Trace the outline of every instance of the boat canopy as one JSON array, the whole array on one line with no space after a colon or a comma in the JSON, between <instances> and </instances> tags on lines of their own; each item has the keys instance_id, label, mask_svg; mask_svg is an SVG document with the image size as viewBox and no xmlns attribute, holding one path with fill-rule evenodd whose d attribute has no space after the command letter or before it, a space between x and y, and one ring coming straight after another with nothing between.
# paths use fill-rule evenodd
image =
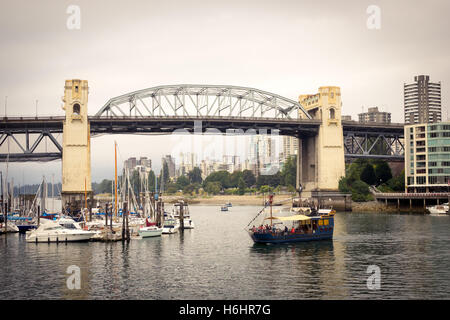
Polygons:
<instances>
[{"instance_id":1,"label":"boat canopy","mask_svg":"<svg viewBox=\"0 0 450 320\"><path fill-rule=\"evenodd\" d=\"M274 219L284 221L304 221L309 220L312 218L304 215L292 215L294 216L278 217L274 217L276 216L265 218L268 219Z\"/></svg>"}]
</instances>

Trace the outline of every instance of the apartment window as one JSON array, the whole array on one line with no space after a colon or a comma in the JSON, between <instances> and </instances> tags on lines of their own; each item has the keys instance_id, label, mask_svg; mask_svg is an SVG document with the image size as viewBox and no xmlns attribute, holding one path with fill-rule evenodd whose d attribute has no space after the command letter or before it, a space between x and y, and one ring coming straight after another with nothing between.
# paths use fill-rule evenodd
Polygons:
<instances>
[{"instance_id":1,"label":"apartment window","mask_svg":"<svg viewBox=\"0 0 450 320\"><path fill-rule=\"evenodd\" d=\"M426 177L417 177L416 179L416 183L420 185L422 185L426 183Z\"/></svg>"},{"instance_id":2,"label":"apartment window","mask_svg":"<svg viewBox=\"0 0 450 320\"><path fill-rule=\"evenodd\" d=\"M445 167L449 167L450 166L450 162L446 161L442 161L444 162L441 162L441 166Z\"/></svg>"},{"instance_id":3,"label":"apartment window","mask_svg":"<svg viewBox=\"0 0 450 320\"><path fill-rule=\"evenodd\" d=\"M417 161L424 160L425 160L426 156L424 155L417 155L416 158Z\"/></svg>"},{"instance_id":4,"label":"apartment window","mask_svg":"<svg viewBox=\"0 0 450 320\"><path fill-rule=\"evenodd\" d=\"M429 162L428 165L429 167L433 167L437 166L437 162Z\"/></svg>"}]
</instances>

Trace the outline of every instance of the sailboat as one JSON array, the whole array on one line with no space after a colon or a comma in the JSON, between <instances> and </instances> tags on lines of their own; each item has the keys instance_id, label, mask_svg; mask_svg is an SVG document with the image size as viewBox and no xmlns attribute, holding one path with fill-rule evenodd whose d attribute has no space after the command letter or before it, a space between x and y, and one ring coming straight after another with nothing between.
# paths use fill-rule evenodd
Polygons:
<instances>
[{"instance_id":1,"label":"sailboat","mask_svg":"<svg viewBox=\"0 0 450 320\"><path fill-rule=\"evenodd\" d=\"M155 237L161 236L163 232L163 228L157 226L156 222L152 221L152 219L148 214L147 207L148 209L147 202L147 196L146 198L146 203L144 207L144 213L147 218L145 220L145 226L143 226L139 229L138 233L142 238ZM148 183L145 183L145 194L148 195ZM157 186L156 175L155 178L155 190L157 190ZM152 207L152 211L155 212L155 208ZM151 205L150 203L149 206Z\"/></svg>"}]
</instances>

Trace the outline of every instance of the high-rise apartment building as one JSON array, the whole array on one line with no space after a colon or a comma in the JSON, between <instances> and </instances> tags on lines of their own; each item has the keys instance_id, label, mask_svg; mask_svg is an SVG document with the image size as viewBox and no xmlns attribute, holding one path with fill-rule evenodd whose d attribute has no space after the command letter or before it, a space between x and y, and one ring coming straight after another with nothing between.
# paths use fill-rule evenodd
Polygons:
<instances>
[{"instance_id":1,"label":"high-rise apartment building","mask_svg":"<svg viewBox=\"0 0 450 320\"><path fill-rule=\"evenodd\" d=\"M288 158L292 156L296 156L298 153L298 139L294 137L290 136L283 136L283 144L282 161L285 162Z\"/></svg>"},{"instance_id":2,"label":"high-rise apartment building","mask_svg":"<svg viewBox=\"0 0 450 320\"><path fill-rule=\"evenodd\" d=\"M391 113L387 112L382 112L378 110L378 107L369 107L367 112L365 112L358 114L359 122L362 123L382 123L387 124L391 123Z\"/></svg>"},{"instance_id":3,"label":"high-rise apartment building","mask_svg":"<svg viewBox=\"0 0 450 320\"><path fill-rule=\"evenodd\" d=\"M440 122L442 118L441 115L441 82L435 83L429 81L429 76L425 75L414 76L414 83L404 84L404 112L405 124L426 123L431 123Z\"/></svg>"},{"instance_id":4,"label":"high-rise apartment building","mask_svg":"<svg viewBox=\"0 0 450 320\"><path fill-rule=\"evenodd\" d=\"M166 156L162 158L162 165L164 168L164 164L167 163L169 173L169 177L171 178L175 177L176 171L175 162L174 157L173 159L171 155L166 155Z\"/></svg>"}]
</instances>

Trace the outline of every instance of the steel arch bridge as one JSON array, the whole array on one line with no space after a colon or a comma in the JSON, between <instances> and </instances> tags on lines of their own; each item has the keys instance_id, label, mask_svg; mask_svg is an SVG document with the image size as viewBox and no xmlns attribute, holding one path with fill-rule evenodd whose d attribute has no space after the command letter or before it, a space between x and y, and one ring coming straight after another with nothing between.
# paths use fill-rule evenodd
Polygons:
<instances>
[{"instance_id":1,"label":"steel arch bridge","mask_svg":"<svg viewBox=\"0 0 450 320\"><path fill-rule=\"evenodd\" d=\"M280 135L299 136L316 135L322 120L313 119L298 102L284 97L257 89L234 86L204 85L166 85L141 90L122 95L111 99L93 116L88 117L92 136L107 134L168 134L179 128L184 128L190 132L194 131L195 121L203 121L203 128L215 128L224 133L229 129L238 130L258 129L277 130ZM61 159L63 150L61 141L65 116L59 117L11 117L0 119L0 161L20 162L25 161L48 161ZM404 147L401 141L403 137L403 124L382 125L378 124L362 124L355 121L342 121L343 128L345 155L346 159L357 158L383 158L391 160L403 160ZM16 150L9 153L9 145Z\"/></svg>"},{"instance_id":2,"label":"steel arch bridge","mask_svg":"<svg viewBox=\"0 0 450 320\"><path fill-rule=\"evenodd\" d=\"M131 116L138 117L177 117L181 116L186 117L251 117L279 119L296 119L300 116L306 119L311 119L310 115L298 102L275 94L257 89L245 87L224 85L200 85L183 84L179 85L167 85L154 87L133 92L110 99L97 113L96 117L118 118Z\"/></svg>"}]
</instances>

